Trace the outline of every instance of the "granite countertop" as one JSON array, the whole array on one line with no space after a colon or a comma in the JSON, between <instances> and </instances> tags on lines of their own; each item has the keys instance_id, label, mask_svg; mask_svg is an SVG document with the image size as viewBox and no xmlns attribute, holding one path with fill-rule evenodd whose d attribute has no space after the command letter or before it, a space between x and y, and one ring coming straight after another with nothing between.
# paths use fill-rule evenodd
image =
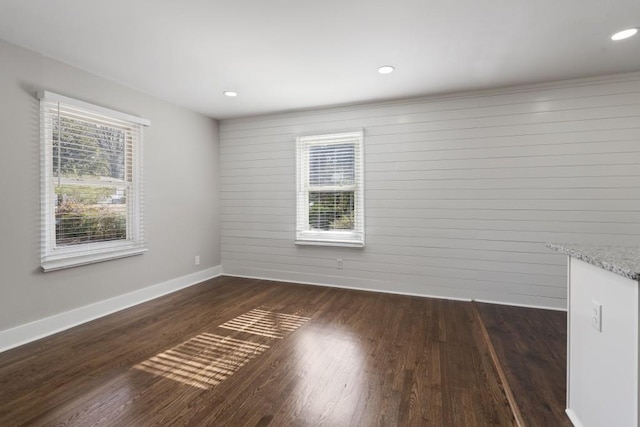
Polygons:
<instances>
[{"instance_id":1,"label":"granite countertop","mask_svg":"<svg viewBox=\"0 0 640 427\"><path fill-rule=\"evenodd\" d=\"M597 245L566 244L562 243L558 244L548 243L547 246L549 248L620 275L636 281L640 281L640 247L601 246Z\"/></svg>"}]
</instances>

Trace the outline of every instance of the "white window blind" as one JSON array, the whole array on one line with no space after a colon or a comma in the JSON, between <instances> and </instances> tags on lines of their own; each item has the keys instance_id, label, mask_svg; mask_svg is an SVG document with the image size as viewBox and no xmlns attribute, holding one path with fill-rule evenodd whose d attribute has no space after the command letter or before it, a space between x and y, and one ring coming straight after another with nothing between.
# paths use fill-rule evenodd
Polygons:
<instances>
[{"instance_id":1,"label":"white window blind","mask_svg":"<svg viewBox=\"0 0 640 427\"><path fill-rule=\"evenodd\" d=\"M42 243L41 266L47 271L139 254L145 251L143 232L143 208L142 157L143 127L150 123L146 120L48 92L39 93L41 113L42 176Z\"/></svg>"},{"instance_id":2,"label":"white window blind","mask_svg":"<svg viewBox=\"0 0 640 427\"><path fill-rule=\"evenodd\" d=\"M296 243L341 246L364 246L363 132L353 132L297 137L297 212Z\"/></svg>"}]
</instances>

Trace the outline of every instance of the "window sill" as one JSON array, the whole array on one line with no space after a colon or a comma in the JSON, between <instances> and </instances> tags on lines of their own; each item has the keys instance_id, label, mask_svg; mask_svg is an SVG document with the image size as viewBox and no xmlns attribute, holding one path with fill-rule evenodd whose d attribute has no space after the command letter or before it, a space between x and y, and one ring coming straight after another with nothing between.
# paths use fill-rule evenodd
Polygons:
<instances>
[{"instance_id":1,"label":"window sill","mask_svg":"<svg viewBox=\"0 0 640 427\"><path fill-rule=\"evenodd\" d=\"M41 262L41 266L44 272L48 272L84 265L96 263L115 259L138 255L142 254L148 250L145 248L121 248L123 249L111 250L100 253L86 254L68 255L62 256L44 261Z\"/></svg>"},{"instance_id":2,"label":"window sill","mask_svg":"<svg viewBox=\"0 0 640 427\"><path fill-rule=\"evenodd\" d=\"M348 241L339 241L317 240L296 240L294 245L307 246L320 246L343 247L362 248L365 246L364 242Z\"/></svg>"}]
</instances>

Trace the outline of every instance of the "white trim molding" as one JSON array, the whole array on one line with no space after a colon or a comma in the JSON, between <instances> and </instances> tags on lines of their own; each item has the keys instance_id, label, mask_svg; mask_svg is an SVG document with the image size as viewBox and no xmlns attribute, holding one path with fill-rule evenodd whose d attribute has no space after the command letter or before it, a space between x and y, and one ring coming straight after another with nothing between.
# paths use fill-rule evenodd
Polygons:
<instances>
[{"instance_id":1,"label":"white trim molding","mask_svg":"<svg viewBox=\"0 0 640 427\"><path fill-rule=\"evenodd\" d=\"M52 259L42 262L41 266L44 272L54 271L71 267L85 265L105 261L142 254L149 250L146 248L121 248L119 247L114 250L108 252L89 254L85 254L81 253L75 256L66 256L56 260Z\"/></svg>"},{"instance_id":2,"label":"white trim molding","mask_svg":"<svg viewBox=\"0 0 640 427\"><path fill-rule=\"evenodd\" d=\"M309 281L292 280L276 278L271 278L264 276L243 275L223 272L223 276L259 280L280 282L293 284L317 286L341 289L388 294L419 297L427 298L448 300L468 302L472 302L474 300L468 298L444 296L432 294L425 294L397 291L393 291L382 289L378 289L366 287L347 286Z\"/></svg>"},{"instance_id":3,"label":"white trim molding","mask_svg":"<svg viewBox=\"0 0 640 427\"><path fill-rule=\"evenodd\" d=\"M207 280L220 276L222 272L221 265L196 272L138 290L101 301L5 330L0 332L0 352L8 350L102 317L157 298L200 283Z\"/></svg>"},{"instance_id":4,"label":"white trim molding","mask_svg":"<svg viewBox=\"0 0 640 427\"><path fill-rule=\"evenodd\" d=\"M583 427L583 425L576 415L572 410L567 408L565 411L568 417L572 423L575 427Z\"/></svg>"},{"instance_id":5,"label":"white trim molding","mask_svg":"<svg viewBox=\"0 0 640 427\"><path fill-rule=\"evenodd\" d=\"M101 114L109 116L116 119L128 121L139 124L148 128L151 124L150 120L129 114L96 105L48 91L43 90L36 93L37 98L40 100L44 100L50 102L57 102L92 111Z\"/></svg>"},{"instance_id":6,"label":"white trim molding","mask_svg":"<svg viewBox=\"0 0 640 427\"><path fill-rule=\"evenodd\" d=\"M494 304L526 308L539 309L557 311L566 312L568 311L566 307L557 307L542 305L525 304L517 303L506 302L494 300L474 299L473 301L480 303Z\"/></svg>"}]
</instances>

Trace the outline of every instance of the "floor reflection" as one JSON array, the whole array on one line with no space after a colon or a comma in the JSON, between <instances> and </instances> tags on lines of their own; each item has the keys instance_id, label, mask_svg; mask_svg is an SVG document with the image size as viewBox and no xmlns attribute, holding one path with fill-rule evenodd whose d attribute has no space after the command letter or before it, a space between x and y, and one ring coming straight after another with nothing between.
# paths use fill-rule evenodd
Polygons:
<instances>
[{"instance_id":1,"label":"floor reflection","mask_svg":"<svg viewBox=\"0 0 640 427\"><path fill-rule=\"evenodd\" d=\"M269 346L208 333L202 333L179 345L150 358L135 366L133 368L149 373L171 379L185 384L203 389L208 389L222 382L253 358L265 351Z\"/></svg>"},{"instance_id":2,"label":"floor reflection","mask_svg":"<svg viewBox=\"0 0 640 427\"><path fill-rule=\"evenodd\" d=\"M368 384L376 380L367 376L366 349L360 339L348 330L315 328L307 328L301 333L295 335L296 369L299 380L292 395L299 396L294 404L299 418L307 420L321 420L326 425L350 425L354 410L372 391Z\"/></svg>"},{"instance_id":3,"label":"floor reflection","mask_svg":"<svg viewBox=\"0 0 640 427\"><path fill-rule=\"evenodd\" d=\"M290 333L294 331L311 319L310 318L258 309L254 309L233 319L219 326L222 328L245 332L266 337L282 339L286 333Z\"/></svg>"}]
</instances>

